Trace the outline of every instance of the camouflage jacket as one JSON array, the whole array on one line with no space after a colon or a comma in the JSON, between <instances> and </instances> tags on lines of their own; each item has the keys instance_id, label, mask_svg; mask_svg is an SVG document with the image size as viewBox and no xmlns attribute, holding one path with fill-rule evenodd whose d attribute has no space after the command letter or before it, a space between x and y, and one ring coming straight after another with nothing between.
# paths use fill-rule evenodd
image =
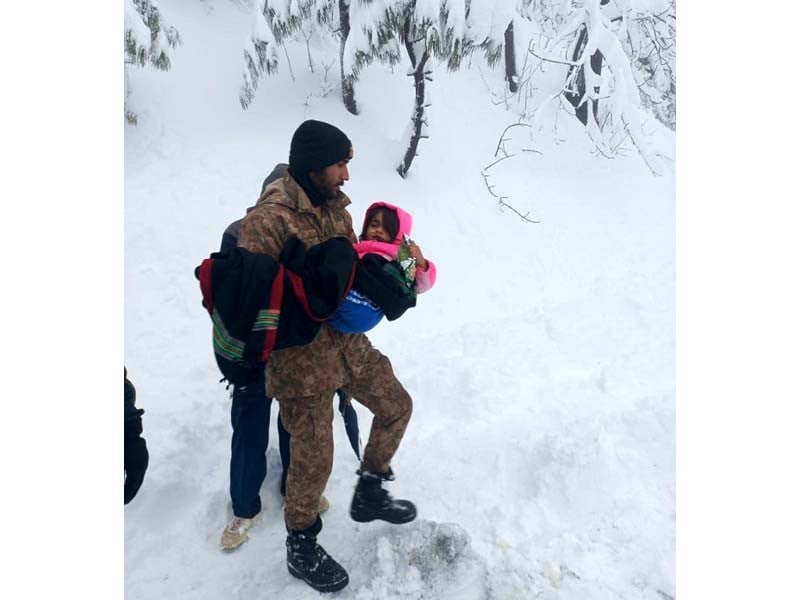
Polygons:
<instances>
[{"instance_id":1,"label":"camouflage jacket","mask_svg":"<svg viewBox=\"0 0 800 600\"><path fill-rule=\"evenodd\" d=\"M254 207L243 220L238 245L252 252L271 254L276 260L285 241L294 234L309 247L339 236L347 237L352 243L356 241L351 217L346 208L351 202L342 192L318 208L312 205L306 194L288 172L282 178L268 185ZM308 396L336 390L345 379L345 361L341 351L343 347L362 342L369 343L363 334L348 335L333 330L324 322L318 334L310 344L274 351L270 356L265 372L267 394L280 399ZM364 340L351 339L361 336Z\"/></svg>"}]
</instances>

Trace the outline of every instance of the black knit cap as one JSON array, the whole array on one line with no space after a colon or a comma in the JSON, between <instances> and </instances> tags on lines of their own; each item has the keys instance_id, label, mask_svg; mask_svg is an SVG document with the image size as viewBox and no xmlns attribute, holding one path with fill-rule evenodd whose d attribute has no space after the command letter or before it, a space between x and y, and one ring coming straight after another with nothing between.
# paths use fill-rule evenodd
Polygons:
<instances>
[{"instance_id":1,"label":"black knit cap","mask_svg":"<svg viewBox=\"0 0 800 600\"><path fill-rule=\"evenodd\" d=\"M350 159L353 155L351 141L341 130L334 126L324 122L313 120L306 120L296 130L291 141L289 161L290 170L294 174L302 176L309 172L321 170L342 160Z\"/></svg>"}]
</instances>

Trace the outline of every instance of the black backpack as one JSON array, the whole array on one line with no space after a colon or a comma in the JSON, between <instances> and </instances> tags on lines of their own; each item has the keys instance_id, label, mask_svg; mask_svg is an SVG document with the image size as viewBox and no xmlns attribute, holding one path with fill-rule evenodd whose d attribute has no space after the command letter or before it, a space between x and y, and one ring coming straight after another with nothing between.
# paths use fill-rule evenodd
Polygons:
<instances>
[{"instance_id":1,"label":"black backpack","mask_svg":"<svg viewBox=\"0 0 800 600\"><path fill-rule=\"evenodd\" d=\"M278 261L267 254L253 253L240 247L213 253L194 270L200 284L203 305L210 315L213 326L212 339L215 359L224 379L237 386L243 386L253 382L264 368L272 351L309 343L316 337L322 322L335 311L353 284L356 266L356 254L347 238L334 238L308 249L296 236L285 243Z\"/></svg>"}]
</instances>

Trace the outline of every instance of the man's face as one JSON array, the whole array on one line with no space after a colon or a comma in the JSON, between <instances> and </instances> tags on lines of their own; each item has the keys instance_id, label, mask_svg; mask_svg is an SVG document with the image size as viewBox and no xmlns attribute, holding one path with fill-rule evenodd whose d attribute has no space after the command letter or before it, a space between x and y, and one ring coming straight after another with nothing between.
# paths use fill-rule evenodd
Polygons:
<instances>
[{"instance_id":1,"label":"man's face","mask_svg":"<svg viewBox=\"0 0 800 600\"><path fill-rule=\"evenodd\" d=\"M309 173L309 178L316 189L324 198L329 199L335 198L338 194L343 183L349 180L349 174L347 165L349 161L346 159L330 165L319 171Z\"/></svg>"}]
</instances>

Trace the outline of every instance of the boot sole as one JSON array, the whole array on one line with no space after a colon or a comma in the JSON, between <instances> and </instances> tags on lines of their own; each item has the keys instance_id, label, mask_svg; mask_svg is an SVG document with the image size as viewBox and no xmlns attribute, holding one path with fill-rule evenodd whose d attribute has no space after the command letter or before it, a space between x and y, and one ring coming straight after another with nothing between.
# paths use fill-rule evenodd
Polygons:
<instances>
[{"instance_id":1,"label":"boot sole","mask_svg":"<svg viewBox=\"0 0 800 600\"><path fill-rule=\"evenodd\" d=\"M349 581L349 576L345 575L344 579L340 581L324 585L316 584L310 581L299 571L290 565L287 564L288 571L293 576L304 581L304 582L317 591L324 593L339 591L348 585Z\"/></svg>"},{"instance_id":2,"label":"boot sole","mask_svg":"<svg viewBox=\"0 0 800 600\"><path fill-rule=\"evenodd\" d=\"M380 520L394 524L403 524L411 522L415 520L417 516L415 512L414 514L402 519L390 519L378 516L365 517L357 516L352 513L350 515L352 520L363 523L375 521Z\"/></svg>"},{"instance_id":3,"label":"boot sole","mask_svg":"<svg viewBox=\"0 0 800 600\"><path fill-rule=\"evenodd\" d=\"M228 545L229 546L220 545L219 547L220 551L227 554L228 553L232 553L239 549L244 543L245 543L246 539L241 542L237 544L232 546Z\"/></svg>"}]
</instances>

